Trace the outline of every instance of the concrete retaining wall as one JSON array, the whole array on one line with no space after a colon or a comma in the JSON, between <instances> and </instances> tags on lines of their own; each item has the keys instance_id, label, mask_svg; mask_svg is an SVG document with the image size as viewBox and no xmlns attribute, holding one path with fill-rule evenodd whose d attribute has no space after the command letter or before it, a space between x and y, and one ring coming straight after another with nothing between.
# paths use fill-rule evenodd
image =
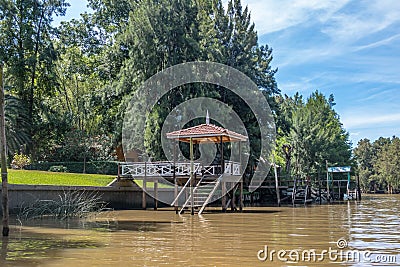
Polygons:
<instances>
[{"instance_id":1,"label":"concrete retaining wall","mask_svg":"<svg viewBox=\"0 0 400 267\"><path fill-rule=\"evenodd\" d=\"M9 201L10 213L14 213L22 207L39 200L57 200L67 191L73 190L84 191L90 193L97 193L104 202L108 203L108 207L115 209L140 209L142 206L142 189L136 185L125 187L113 187L109 186L105 187L71 186L60 186L38 185L9 185ZM154 201L151 196L147 195L147 207L150 208L154 207ZM159 194L168 193L160 190ZM164 203L159 203L159 207ZM1 204L1 197L0 202Z\"/></svg>"}]
</instances>

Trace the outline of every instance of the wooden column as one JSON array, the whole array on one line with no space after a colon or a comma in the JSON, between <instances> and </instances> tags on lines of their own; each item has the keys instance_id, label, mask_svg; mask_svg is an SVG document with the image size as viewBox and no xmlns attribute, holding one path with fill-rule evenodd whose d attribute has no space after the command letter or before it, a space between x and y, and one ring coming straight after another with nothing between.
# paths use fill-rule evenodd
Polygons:
<instances>
[{"instance_id":1,"label":"wooden column","mask_svg":"<svg viewBox=\"0 0 400 267\"><path fill-rule=\"evenodd\" d=\"M176 176L176 141L174 141L173 146L173 171L174 189L174 198L175 200L178 194L178 186ZM177 215L178 213L178 200L177 200L174 205L174 208Z\"/></svg>"},{"instance_id":2,"label":"wooden column","mask_svg":"<svg viewBox=\"0 0 400 267\"><path fill-rule=\"evenodd\" d=\"M143 179L142 192L142 208L145 209L147 208L146 198L147 184L147 162L145 162L144 165L145 170L144 171L145 175Z\"/></svg>"},{"instance_id":3,"label":"wooden column","mask_svg":"<svg viewBox=\"0 0 400 267\"><path fill-rule=\"evenodd\" d=\"M357 200L360 201L361 201L361 195L360 180L359 175L357 175Z\"/></svg>"},{"instance_id":4,"label":"wooden column","mask_svg":"<svg viewBox=\"0 0 400 267\"><path fill-rule=\"evenodd\" d=\"M239 206L239 210L242 211L243 209L243 205L244 207L243 202L243 177L241 177L240 186L240 195Z\"/></svg>"},{"instance_id":5,"label":"wooden column","mask_svg":"<svg viewBox=\"0 0 400 267\"><path fill-rule=\"evenodd\" d=\"M235 201L236 199L235 195L236 193L237 188L237 184L235 184L232 189L231 207L231 211L235 211L236 209Z\"/></svg>"},{"instance_id":6,"label":"wooden column","mask_svg":"<svg viewBox=\"0 0 400 267\"><path fill-rule=\"evenodd\" d=\"M330 201L330 195L329 180L329 174L328 161L326 161L327 178L327 197L329 203ZM332 180L333 182L333 177Z\"/></svg>"},{"instance_id":7,"label":"wooden column","mask_svg":"<svg viewBox=\"0 0 400 267\"><path fill-rule=\"evenodd\" d=\"M121 166L119 162L118 161L117 169L118 167L117 172L117 180L119 183L120 179L120 170Z\"/></svg>"},{"instance_id":8,"label":"wooden column","mask_svg":"<svg viewBox=\"0 0 400 267\"><path fill-rule=\"evenodd\" d=\"M194 139L190 138L190 191L191 211L191 215L194 215L194 178L194 166L193 157L194 159L193 152L193 140Z\"/></svg>"},{"instance_id":9,"label":"wooden column","mask_svg":"<svg viewBox=\"0 0 400 267\"><path fill-rule=\"evenodd\" d=\"M158 178L155 178L154 183L154 210L157 210L158 208Z\"/></svg>"},{"instance_id":10,"label":"wooden column","mask_svg":"<svg viewBox=\"0 0 400 267\"><path fill-rule=\"evenodd\" d=\"M274 171L275 181L276 192L277 202L278 207L282 206L281 205L280 193L279 182L278 176L277 169L275 161L275 157L273 156Z\"/></svg>"},{"instance_id":11,"label":"wooden column","mask_svg":"<svg viewBox=\"0 0 400 267\"><path fill-rule=\"evenodd\" d=\"M226 211L226 184L223 178L221 183L222 191L222 200L221 198L222 206L222 211ZM220 140L220 144L221 162L221 175L224 175L225 171L224 156L223 142L223 138L221 135Z\"/></svg>"},{"instance_id":12,"label":"wooden column","mask_svg":"<svg viewBox=\"0 0 400 267\"><path fill-rule=\"evenodd\" d=\"M322 205L322 196L321 183L321 179L319 171L318 174L318 179L319 195L319 204Z\"/></svg>"},{"instance_id":13,"label":"wooden column","mask_svg":"<svg viewBox=\"0 0 400 267\"><path fill-rule=\"evenodd\" d=\"M244 175L242 166L241 145L241 141L239 141L239 164L240 162L239 171L241 176L240 181L240 195L239 206L239 210L242 211L243 209L243 176Z\"/></svg>"}]
</instances>

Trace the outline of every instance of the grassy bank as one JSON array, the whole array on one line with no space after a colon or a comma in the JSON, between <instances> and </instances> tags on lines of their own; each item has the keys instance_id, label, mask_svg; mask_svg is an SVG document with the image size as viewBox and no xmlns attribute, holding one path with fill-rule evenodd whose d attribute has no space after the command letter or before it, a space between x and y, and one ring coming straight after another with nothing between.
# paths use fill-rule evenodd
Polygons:
<instances>
[{"instance_id":1,"label":"grassy bank","mask_svg":"<svg viewBox=\"0 0 400 267\"><path fill-rule=\"evenodd\" d=\"M77 186L105 186L113 180L116 176L109 175L87 174L67 173L53 172L30 170L16 170L8 169L9 174L8 177L10 184L18 184L41 185L54 185Z\"/></svg>"}]
</instances>

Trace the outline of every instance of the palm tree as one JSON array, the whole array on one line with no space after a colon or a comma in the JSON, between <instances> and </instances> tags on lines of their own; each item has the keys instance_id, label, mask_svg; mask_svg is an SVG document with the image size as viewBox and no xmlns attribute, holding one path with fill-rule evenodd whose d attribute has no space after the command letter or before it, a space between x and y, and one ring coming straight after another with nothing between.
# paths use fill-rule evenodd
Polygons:
<instances>
[{"instance_id":1,"label":"palm tree","mask_svg":"<svg viewBox=\"0 0 400 267\"><path fill-rule=\"evenodd\" d=\"M5 97L5 115L6 127L7 149L8 155L12 155L20 150L22 146L26 146L30 143L30 139L28 131L28 122L29 122L27 109L23 105L21 101L16 97L12 95L8 94Z\"/></svg>"}]
</instances>

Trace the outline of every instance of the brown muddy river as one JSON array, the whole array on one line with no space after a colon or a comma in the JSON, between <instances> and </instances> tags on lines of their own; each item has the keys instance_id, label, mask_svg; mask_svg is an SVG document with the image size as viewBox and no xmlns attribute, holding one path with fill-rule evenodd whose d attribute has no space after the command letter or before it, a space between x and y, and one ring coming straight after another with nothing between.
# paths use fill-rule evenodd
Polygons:
<instances>
[{"instance_id":1,"label":"brown muddy river","mask_svg":"<svg viewBox=\"0 0 400 267\"><path fill-rule=\"evenodd\" d=\"M204 213L202 217L186 214L179 216L170 210L124 211L109 212L88 221L82 222L57 223L50 220L38 220L29 222L13 222L10 240L2 240L0 266L66 266L70 267L83 266L182 266L400 266L400 220L399 216L400 196L365 196L361 203L351 202L339 205L296 207L245 208L245 213Z\"/></svg>"}]
</instances>

